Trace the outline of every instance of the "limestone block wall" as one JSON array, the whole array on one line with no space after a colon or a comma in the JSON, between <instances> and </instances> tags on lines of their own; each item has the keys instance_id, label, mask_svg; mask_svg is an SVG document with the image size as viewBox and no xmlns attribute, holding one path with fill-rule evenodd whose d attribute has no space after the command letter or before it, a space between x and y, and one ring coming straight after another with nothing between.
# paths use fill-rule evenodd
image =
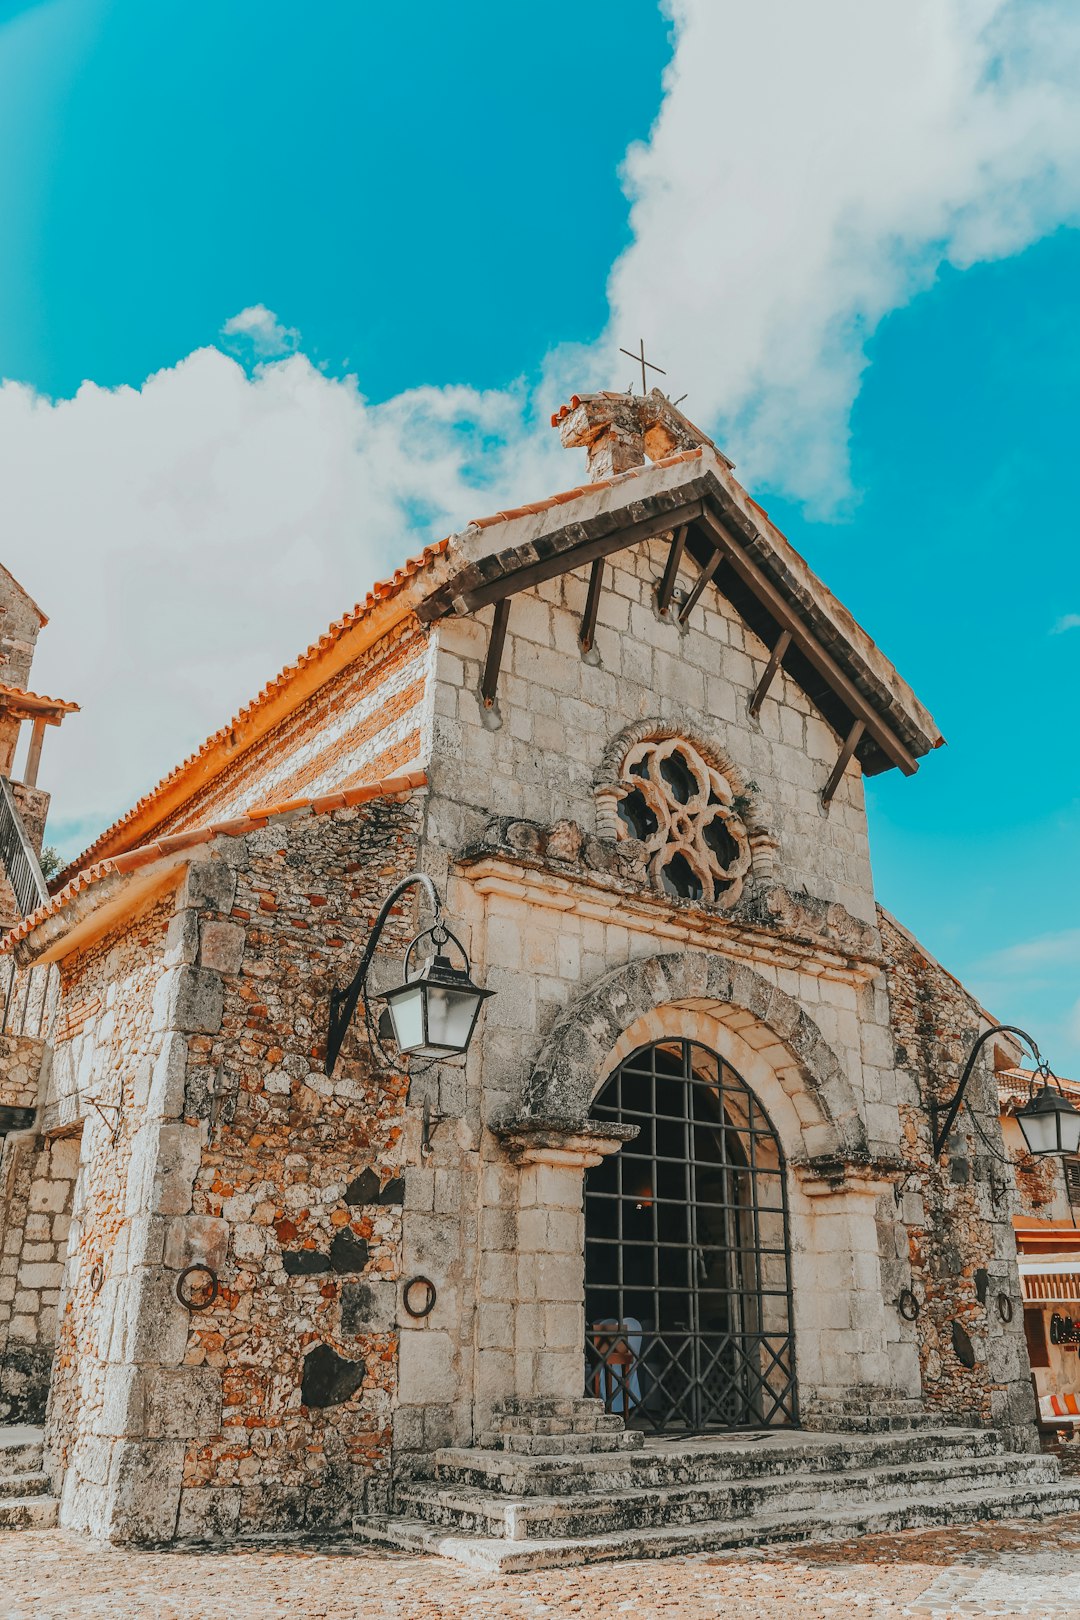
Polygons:
<instances>
[{"instance_id":1,"label":"limestone block wall","mask_svg":"<svg viewBox=\"0 0 1080 1620\"><path fill-rule=\"evenodd\" d=\"M66 1142L73 1159L78 1156L46 1439L65 1523L104 1534L130 1513L149 1483L128 1442L141 1426L128 1410L127 1395L139 1369L154 1362L167 1328L165 1298L156 1269L160 1227L145 1180L147 1173L165 1179L170 1168L160 1156L157 1125L167 1022L160 994L169 981L169 926L176 896L170 890L151 900L140 913L60 963L61 988L49 1085L44 1094L41 1121L46 1131Z\"/></svg>"},{"instance_id":2,"label":"limestone block wall","mask_svg":"<svg viewBox=\"0 0 1080 1620\"><path fill-rule=\"evenodd\" d=\"M256 806L320 795L401 773L426 756L430 730L430 673L434 655L429 633L411 617L332 678L258 742L240 754L202 790L193 795L180 810L162 822L159 832L170 833L204 825Z\"/></svg>"},{"instance_id":3,"label":"limestone block wall","mask_svg":"<svg viewBox=\"0 0 1080 1620\"><path fill-rule=\"evenodd\" d=\"M433 765L433 836L446 847L460 847L476 837L483 816L500 813L548 824L568 819L594 831L593 780L607 744L623 727L650 718L675 721L721 749L735 764L759 820L780 839L776 877L788 887L842 903L851 913L873 924L873 891L859 766L850 765L827 816L819 796L837 756L839 741L793 681L778 675L756 721L749 719L746 706L767 660L768 652L720 595L709 589L695 608L686 630L658 617L653 600L669 548L659 540L615 555L607 564L596 633L596 662L582 657L578 640L589 571L563 576L512 598L496 708L485 712L478 695L491 613L439 622ZM697 573L689 562L679 582L689 589Z\"/></svg>"},{"instance_id":4,"label":"limestone block wall","mask_svg":"<svg viewBox=\"0 0 1080 1620\"><path fill-rule=\"evenodd\" d=\"M918 1349L924 1406L949 1421L1013 1425L1030 1438L1033 1406L1012 1215L1017 1205L1010 1169L995 1156L1003 1154L996 1081L988 1060L974 1072L967 1095L980 1123L976 1131L967 1109L961 1112L940 1164L932 1162L928 1102L947 1100L954 1092L971 1045L986 1021L977 1004L887 913L880 914L896 1057L896 1082L905 1164L910 1170L901 1184L905 1243L889 1266L888 1287L911 1289L919 1304L919 1316L909 1330Z\"/></svg>"}]
</instances>

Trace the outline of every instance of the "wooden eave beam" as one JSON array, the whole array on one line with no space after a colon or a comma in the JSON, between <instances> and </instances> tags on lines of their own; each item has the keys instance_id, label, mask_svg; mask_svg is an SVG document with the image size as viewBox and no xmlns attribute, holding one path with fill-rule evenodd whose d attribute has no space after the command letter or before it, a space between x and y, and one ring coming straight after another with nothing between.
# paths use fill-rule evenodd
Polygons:
<instances>
[{"instance_id":1,"label":"wooden eave beam","mask_svg":"<svg viewBox=\"0 0 1080 1620\"><path fill-rule=\"evenodd\" d=\"M772 582L746 553L719 519L703 507L701 520L733 570L767 609L781 629L789 631L793 642L846 706L854 719L862 720L865 728L887 757L906 774L913 775L918 769L917 760L880 717L854 683L803 623Z\"/></svg>"},{"instance_id":2,"label":"wooden eave beam","mask_svg":"<svg viewBox=\"0 0 1080 1620\"><path fill-rule=\"evenodd\" d=\"M756 718L792 640L791 631L784 629L780 633L771 651L768 662L748 705L748 712L751 718Z\"/></svg>"},{"instance_id":3,"label":"wooden eave beam","mask_svg":"<svg viewBox=\"0 0 1080 1620\"><path fill-rule=\"evenodd\" d=\"M602 558L700 518L703 511L702 501L696 500L668 511L613 530L606 534L580 542L525 564L513 571L462 592L453 605L457 614L469 613Z\"/></svg>"}]
</instances>

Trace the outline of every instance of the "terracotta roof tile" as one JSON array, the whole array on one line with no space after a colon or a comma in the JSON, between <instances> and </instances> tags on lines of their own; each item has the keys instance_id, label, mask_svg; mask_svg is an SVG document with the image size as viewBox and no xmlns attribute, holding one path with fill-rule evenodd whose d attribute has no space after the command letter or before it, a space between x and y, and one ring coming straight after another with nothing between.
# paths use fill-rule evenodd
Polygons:
<instances>
[{"instance_id":1,"label":"terracotta roof tile","mask_svg":"<svg viewBox=\"0 0 1080 1620\"><path fill-rule=\"evenodd\" d=\"M648 462L608 478L557 493L543 500L471 520L470 527L481 530L525 516L537 515L606 488L618 486L656 468L665 468L702 457L702 447L698 446L687 450L674 453L655 462Z\"/></svg>"},{"instance_id":2,"label":"terracotta roof tile","mask_svg":"<svg viewBox=\"0 0 1080 1620\"><path fill-rule=\"evenodd\" d=\"M409 559L388 580L376 583L364 599L338 620L292 664L288 665L224 726L214 733L192 754L182 761L124 815L102 832L84 852L59 875L65 881L121 836L126 828L153 806L166 790L200 763L229 744L236 729L246 723L282 693L299 675L367 616L375 605L394 596L412 579L448 550L449 538L443 538Z\"/></svg>"},{"instance_id":3,"label":"terracotta roof tile","mask_svg":"<svg viewBox=\"0 0 1080 1620\"><path fill-rule=\"evenodd\" d=\"M28 690L4 683L0 683L0 698L9 698L23 701L29 705L41 708L43 711L50 710L60 714L79 712L80 707L77 703L34 693Z\"/></svg>"},{"instance_id":4,"label":"terracotta roof tile","mask_svg":"<svg viewBox=\"0 0 1080 1620\"><path fill-rule=\"evenodd\" d=\"M96 863L80 871L46 901L0 939L0 954L10 950L45 921L62 911L73 898L111 874L126 875L175 853L207 843L219 836L240 836L266 826L271 817L295 813L303 808L316 815L380 798L403 797L427 783L426 771L415 770L338 793L307 800L297 799L281 805L255 807L244 815L179 834L171 835Z\"/></svg>"}]
</instances>

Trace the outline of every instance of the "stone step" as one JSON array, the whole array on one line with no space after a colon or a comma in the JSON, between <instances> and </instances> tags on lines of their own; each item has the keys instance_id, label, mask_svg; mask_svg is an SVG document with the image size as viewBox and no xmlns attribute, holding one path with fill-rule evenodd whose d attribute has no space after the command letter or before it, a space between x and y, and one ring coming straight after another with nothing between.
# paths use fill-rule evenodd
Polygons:
<instances>
[{"instance_id":1,"label":"stone step","mask_svg":"<svg viewBox=\"0 0 1080 1620\"><path fill-rule=\"evenodd\" d=\"M0 1475L0 1498L22 1497L49 1493L50 1485L49 1478L42 1469L7 1475Z\"/></svg>"},{"instance_id":2,"label":"stone step","mask_svg":"<svg viewBox=\"0 0 1080 1620\"><path fill-rule=\"evenodd\" d=\"M864 1503L880 1504L911 1496L938 1497L967 1489L1030 1490L1060 1479L1055 1458L1025 1454L987 1459L942 1459L899 1467L823 1475L814 1473L622 1492L614 1497L606 1494L522 1498L466 1487L449 1487L439 1482L420 1482L400 1488L397 1500L402 1511L457 1534L518 1540L575 1538L605 1533L611 1530L674 1527L700 1522L751 1519L777 1512L830 1511Z\"/></svg>"},{"instance_id":3,"label":"stone step","mask_svg":"<svg viewBox=\"0 0 1080 1620\"><path fill-rule=\"evenodd\" d=\"M37 1471L42 1467L44 1436L43 1430L39 1427L28 1425L0 1426L0 1475L5 1476L13 1474Z\"/></svg>"},{"instance_id":4,"label":"stone step","mask_svg":"<svg viewBox=\"0 0 1080 1620\"><path fill-rule=\"evenodd\" d=\"M53 1528L57 1524L59 1505L57 1498L42 1494L0 1499L0 1530L41 1529Z\"/></svg>"},{"instance_id":5,"label":"stone step","mask_svg":"<svg viewBox=\"0 0 1080 1620\"><path fill-rule=\"evenodd\" d=\"M597 1536L531 1541L455 1536L418 1518L396 1517L373 1518L354 1525L356 1537L366 1542L445 1556L487 1573L506 1573L619 1559L670 1556L782 1541L798 1542L842 1539L936 1525L957 1524L999 1517L1041 1517L1080 1509L1080 1479L1022 1489L972 1489L934 1497L911 1495L881 1505L872 1502L840 1509L774 1513L749 1520L709 1521L688 1526L616 1530Z\"/></svg>"},{"instance_id":6,"label":"stone step","mask_svg":"<svg viewBox=\"0 0 1080 1620\"><path fill-rule=\"evenodd\" d=\"M577 1415L604 1414L605 1408L603 1400L597 1397L561 1398L507 1398L496 1403L493 1408L493 1418L528 1416L558 1418L572 1418Z\"/></svg>"},{"instance_id":7,"label":"stone step","mask_svg":"<svg viewBox=\"0 0 1080 1620\"><path fill-rule=\"evenodd\" d=\"M527 1415L505 1415L499 1418L496 1433L506 1435L560 1436L570 1434L590 1434L604 1432L622 1432L625 1420L619 1415L606 1413L602 1410L583 1412L567 1417Z\"/></svg>"},{"instance_id":8,"label":"stone step","mask_svg":"<svg viewBox=\"0 0 1080 1620\"><path fill-rule=\"evenodd\" d=\"M556 1435L509 1433L499 1437L503 1455L510 1454L528 1457L545 1456L568 1456L636 1452L644 1446L644 1436L639 1432L626 1430L620 1426L614 1429L596 1432L574 1432Z\"/></svg>"},{"instance_id":9,"label":"stone step","mask_svg":"<svg viewBox=\"0 0 1080 1620\"><path fill-rule=\"evenodd\" d=\"M1004 1454L1004 1443L998 1431L955 1429L867 1435L821 1436L803 1431L770 1431L756 1436L719 1436L695 1440L638 1442L614 1454L591 1447L566 1455L517 1454L496 1448L445 1448L434 1453L434 1477L441 1482L498 1490L514 1495L570 1495L593 1490L613 1496L636 1488L659 1488L715 1481L888 1467L941 1459L993 1458Z\"/></svg>"}]
</instances>

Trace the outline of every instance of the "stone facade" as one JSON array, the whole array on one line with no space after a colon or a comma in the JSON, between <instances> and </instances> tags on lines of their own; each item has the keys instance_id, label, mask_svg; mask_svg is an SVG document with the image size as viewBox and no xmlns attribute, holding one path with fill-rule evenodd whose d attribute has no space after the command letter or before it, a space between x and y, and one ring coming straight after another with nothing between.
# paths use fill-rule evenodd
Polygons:
<instances>
[{"instance_id":1,"label":"stone facade","mask_svg":"<svg viewBox=\"0 0 1080 1620\"><path fill-rule=\"evenodd\" d=\"M6 938L24 974L60 974L42 1029L34 1148L10 1203L0 1296L43 1346L64 1262L47 1438L64 1523L115 1539L148 1542L341 1529L388 1506L393 1481L427 1473L437 1447L470 1447L502 1426L526 1442L564 1422L575 1445L605 1431L584 1408L585 1178L636 1133L593 1116L595 1097L622 1061L650 1043L697 1042L734 1068L772 1124L790 1228L791 1322L802 1425L843 1430L968 1423L1034 1436L1020 1310L1006 1323L996 1300L1020 1297L1010 1219L981 1147L962 1125L944 1163L931 1163L927 1104L948 1091L985 1015L874 901L862 772L915 761L941 738L912 693L733 480L729 464L664 401L572 420L605 482L482 522L400 571L94 846L94 865ZM433 878L478 979L493 992L466 1060L383 1068L359 1012L332 1077L324 1075L329 991L351 977L383 896L415 870ZM705 542L683 543L697 518L731 543L736 521L758 527L723 591L699 585ZM409 899L392 915L373 974L386 986L425 915ZM516 569L533 569L505 612L489 594ZM773 655L787 614L798 632L790 661ZM592 547L587 564L550 571L575 546ZM25 1095L25 1054L0 1054ZM435 1291L418 1317L409 1283Z\"/></svg>"}]
</instances>

